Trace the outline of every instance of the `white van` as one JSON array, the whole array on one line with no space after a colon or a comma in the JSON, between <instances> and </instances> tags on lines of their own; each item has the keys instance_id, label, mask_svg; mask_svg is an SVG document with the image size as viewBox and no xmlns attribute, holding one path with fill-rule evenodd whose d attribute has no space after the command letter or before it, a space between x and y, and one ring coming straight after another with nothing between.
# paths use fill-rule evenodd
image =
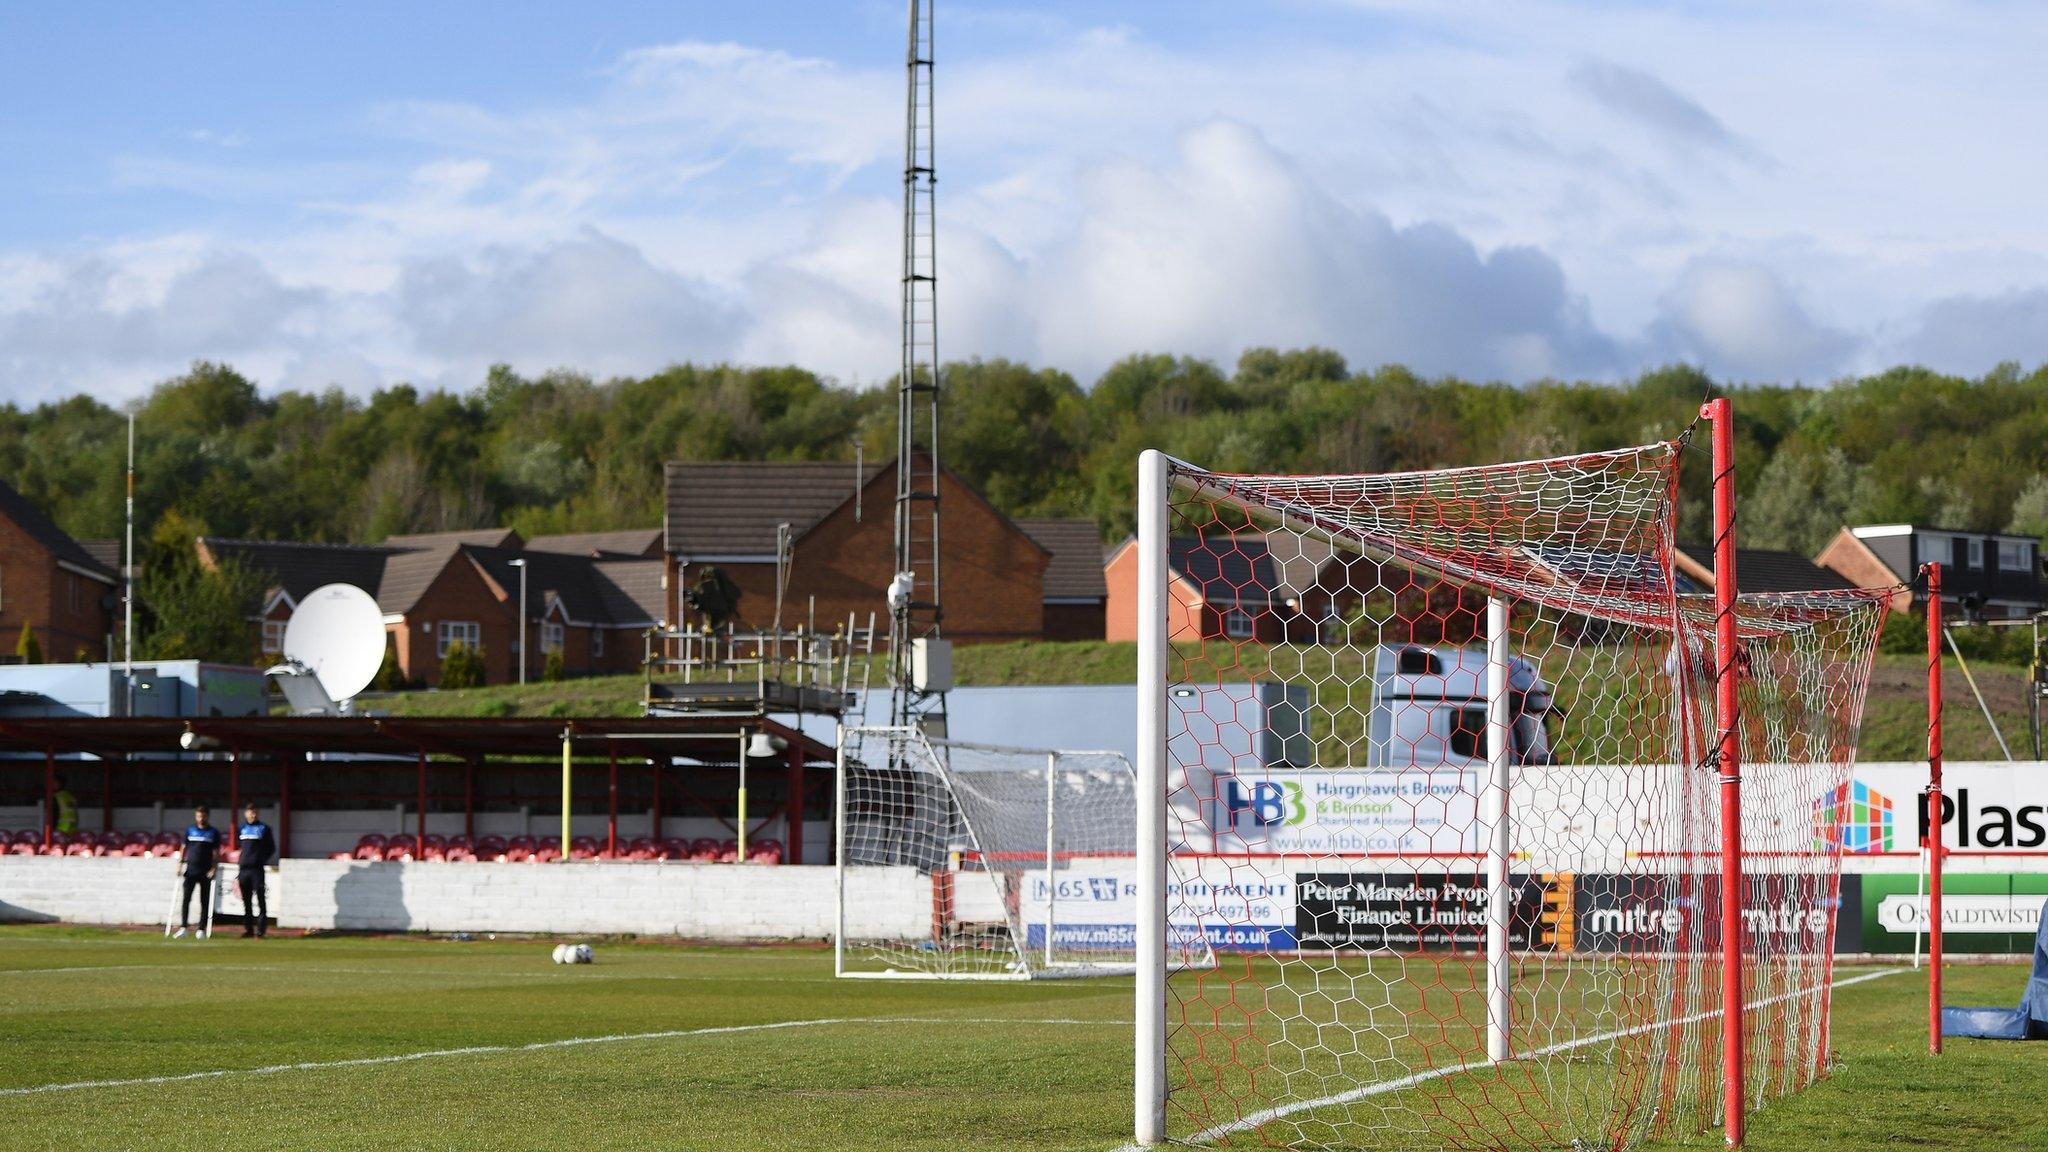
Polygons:
<instances>
[{"instance_id":1,"label":"white van","mask_svg":"<svg viewBox=\"0 0 2048 1152\"><path fill-rule=\"evenodd\" d=\"M1479 647L1402 645L1377 647L1370 653L1372 694L1368 723L1368 762L1363 767L1392 768L1429 767L1480 767L1486 763L1486 651ZM1509 658L1510 721L1514 762L1530 766L1551 763L1551 739L1546 722L1552 717L1562 718L1551 686L1541 679L1537 666L1524 657Z\"/></svg>"}]
</instances>

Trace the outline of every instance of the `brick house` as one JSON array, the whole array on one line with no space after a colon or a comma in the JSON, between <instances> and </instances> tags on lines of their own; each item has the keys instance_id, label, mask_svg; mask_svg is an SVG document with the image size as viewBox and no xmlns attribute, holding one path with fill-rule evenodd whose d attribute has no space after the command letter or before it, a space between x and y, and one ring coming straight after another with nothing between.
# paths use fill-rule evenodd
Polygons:
<instances>
[{"instance_id":1,"label":"brick house","mask_svg":"<svg viewBox=\"0 0 2048 1152\"><path fill-rule=\"evenodd\" d=\"M2023 536L1962 531L1898 524L1842 528L1816 558L1815 563L1837 573L1855 586L1911 585L1923 563L1940 562L1944 603L1959 605L1968 600L1988 618L2024 617L2048 608L2048 583L2044 581L2039 539ZM1893 599L1893 609L1903 611L1925 599L1925 590L1902 589Z\"/></svg>"},{"instance_id":2,"label":"brick house","mask_svg":"<svg viewBox=\"0 0 2048 1152\"><path fill-rule=\"evenodd\" d=\"M1051 553L1042 588L1043 619L1042 634L1047 641L1098 641L1105 638L1108 594L1099 529L1092 520L1073 518L1020 518L1016 524Z\"/></svg>"},{"instance_id":3,"label":"brick house","mask_svg":"<svg viewBox=\"0 0 2048 1152\"><path fill-rule=\"evenodd\" d=\"M443 655L458 641L483 651L487 680L496 684L518 680L520 571L511 561L526 558L528 678L539 678L549 652L561 651L567 673L581 675L639 669L645 651L641 635L659 621L661 562L629 558L599 559L563 553L528 551L516 532L493 531L394 536L381 545L331 545L203 538L197 543L202 563L212 566L230 557L265 577L267 590L250 615L264 657L280 656L285 624L304 595L327 583L347 583L364 589L377 599L399 674L430 685L439 679Z\"/></svg>"},{"instance_id":4,"label":"brick house","mask_svg":"<svg viewBox=\"0 0 2048 1152\"><path fill-rule=\"evenodd\" d=\"M858 467L844 462L671 462L666 466L667 514L665 537L670 619L683 620L683 593L706 567L718 567L740 588L739 626L765 628L774 625L778 525L788 524L793 548L781 620L784 627L801 627L813 619L823 632L844 624L850 616L864 626L870 613L886 621L886 589L893 575L894 465ZM950 470L940 470L943 632L957 642L1038 639L1047 631L1047 573L1054 561L1052 550L1017 523L999 512ZM1091 524L1087 556L1099 556Z\"/></svg>"},{"instance_id":5,"label":"brick house","mask_svg":"<svg viewBox=\"0 0 2048 1152\"><path fill-rule=\"evenodd\" d=\"M20 493L0 483L0 643L10 655L23 626L32 627L47 661L104 660L109 656L119 610L118 561L110 565L66 533Z\"/></svg>"},{"instance_id":6,"label":"brick house","mask_svg":"<svg viewBox=\"0 0 2048 1152\"><path fill-rule=\"evenodd\" d=\"M1252 641L1265 644L1312 642L1316 634L1310 617L1302 611L1302 593L1289 583L1289 564L1276 555L1266 536L1255 534L1228 535L1175 536L1169 540L1167 585L1169 634L1176 640ZM1104 566L1106 589L1106 638L1113 641L1137 640L1137 540L1132 536L1112 550Z\"/></svg>"}]
</instances>

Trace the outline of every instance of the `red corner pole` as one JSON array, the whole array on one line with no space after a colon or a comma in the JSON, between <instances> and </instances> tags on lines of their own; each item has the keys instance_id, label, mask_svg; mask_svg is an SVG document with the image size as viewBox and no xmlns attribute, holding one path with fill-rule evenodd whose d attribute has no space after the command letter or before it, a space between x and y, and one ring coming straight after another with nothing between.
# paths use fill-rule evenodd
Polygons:
<instances>
[{"instance_id":1,"label":"red corner pole","mask_svg":"<svg viewBox=\"0 0 2048 1152\"><path fill-rule=\"evenodd\" d=\"M1927 747L1929 770L1927 813L1929 868L1928 932L1929 936L1929 1050L1932 1055L1942 1053L1941 1013L1943 945L1942 900L1944 799L1943 794L1942 706L1941 658L1943 639L1941 588L1942 566L1938 563L1927 563L1928 724Z\"/></svg>"},{"instance_id":2,"label":"red corner pole","mask_svg":"<svg viewBox=\"0 0 2048 1152\"><path fill-rule=\"evenodd\" d=\"M1742 848L1739 710L1739 637L1736 613L1737 584L1732 410L1730 401L1723 396L1706 402L1700 415L1712 422L1712 506L1713 510L1716 625L1716 725L1718 736L1718 779L1721 809L1721 929L1723 1014L1722 1018L1724 1133L1728 1146L1740 1146L1745 1131L1744 1004L1742 907L1744 892Z\"/></svg>"}]
</instances>

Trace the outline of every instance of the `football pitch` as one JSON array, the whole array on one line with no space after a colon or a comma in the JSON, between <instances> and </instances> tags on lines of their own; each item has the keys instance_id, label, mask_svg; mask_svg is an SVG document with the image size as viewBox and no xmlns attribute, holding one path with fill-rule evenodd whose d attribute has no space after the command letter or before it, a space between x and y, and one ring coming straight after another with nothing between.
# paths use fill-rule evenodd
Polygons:
<instances>
[{"instance_id":1,"label":"football pitch","mask_svg":"<svg viewBox=\"0 0 2048 1152\"><path fill-rule=\"evenodd\" d=\"M1109 1152L1128 1140L1131 1070L1128 979L972 985L834 980L829 952L816 948L721 948L597 941L597 964L560 968L547 960L551 941L348 937L165 941L155 933L16 926L0 933L0 1145L12 1148L144 1147L355 1148L1009 1149ZM1833 1032L1841 1066L1829 1080L1754 1117L1749 1148L2048 1149L2048 1046L1959 1041L1939 1060L1924 1056L1924 979L1901 973L1839 990ZM1954 966L1948 981L1954 1003L2015 1003L2025 968ZM1718 1147L1718 1133L1688 1146Z\"/></svg>"}]
</instances>

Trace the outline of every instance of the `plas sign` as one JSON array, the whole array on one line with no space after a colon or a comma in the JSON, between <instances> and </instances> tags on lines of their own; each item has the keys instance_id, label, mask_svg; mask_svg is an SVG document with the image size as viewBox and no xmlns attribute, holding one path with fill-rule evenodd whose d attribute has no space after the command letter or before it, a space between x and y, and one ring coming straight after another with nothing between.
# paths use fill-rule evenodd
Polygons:
<instances>
[{"instance_id":1,"label":"plas sign","mask_svg":"<svg viewBox=\"0 0 2048 1152\"><path fill-rule=\"evenodd\" d=\"M1217 777L1215 799L1210 805L1209 822L1218 852L1325 854L1373 852L1463 854L1477 849L1479 773L1469 769L1437 769L1276 771Z\"/></svg>"}]
</instances>

